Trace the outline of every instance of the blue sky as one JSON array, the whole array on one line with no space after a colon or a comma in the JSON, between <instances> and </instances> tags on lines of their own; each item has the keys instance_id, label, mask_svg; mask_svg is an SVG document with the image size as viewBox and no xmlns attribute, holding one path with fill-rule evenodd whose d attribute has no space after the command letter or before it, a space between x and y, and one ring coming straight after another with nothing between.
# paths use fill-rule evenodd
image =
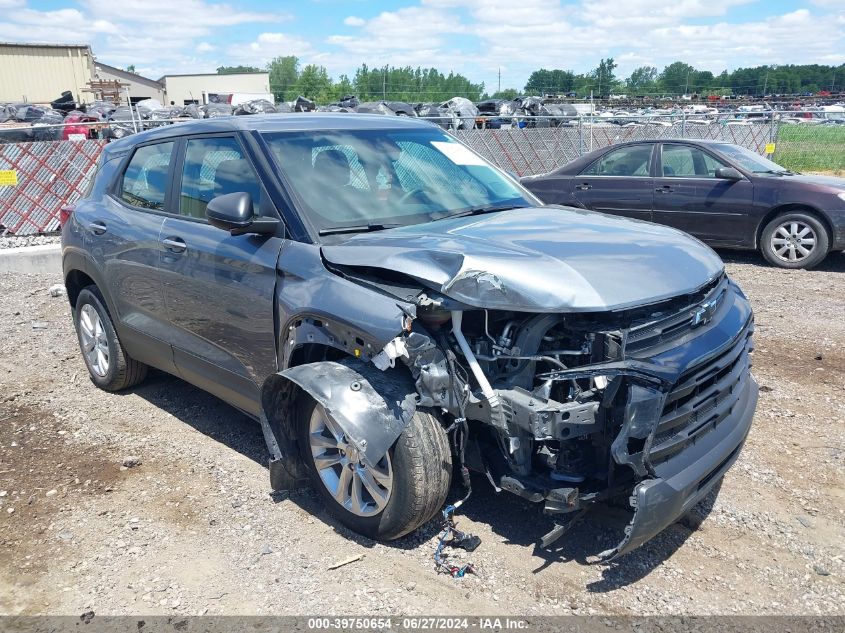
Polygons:
<instances>
[{"instance_id":1,"label":"blue sky","mask_svg":"<svg viewBox=\"0 0 845 633\"><path fill-rule=\"evenodd\" d=\"M845 0L811 0L805 3L782 0L306 0L274 2L261 0L0 0L0 41L89 43L99 61L121 67L133 64L140 73L155 78L167 73L212 72L220 65L263 65L277 55L297 55L302 62L324 65L332 76L351 74L358 65L423 65L462 73L495 91L500 68L503 87L521 88L532 70L542 67L571 69L580 72L594 68L601 57L613 56L619 65L617 75L626 76L640 64L661 67L678 59L712 72L760 64L810 63L845 64Z\"/></svg>"}]
</instances>

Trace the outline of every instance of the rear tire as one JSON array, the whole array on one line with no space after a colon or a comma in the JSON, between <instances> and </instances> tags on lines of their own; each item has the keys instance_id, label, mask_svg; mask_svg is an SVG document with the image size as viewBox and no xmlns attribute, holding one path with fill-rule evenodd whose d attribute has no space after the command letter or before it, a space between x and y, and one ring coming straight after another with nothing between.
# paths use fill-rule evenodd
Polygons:
<instances>
[{"instance_id":1,"label":"rear tire","mask_svg":"<svg viewBox=\"0 0 845 633\"><path fill-rule=\"evenodd\" d=\"M771 220L762 231L759 250L768 262L776 266L789 269L809 269L820 263L827 255L829 248L829 237L825 226L813 214L798 211L780 214Z\"/></svg>"},{"instance_id":2,"label":"rear tire","mask_svg":"<svg viewBox=\"0 0 845 633\"><path fill-rule=\"evenodd\" d=\"M362 482L366 478L371 486L373 479L365 475L344 475L350 478L346 488L341 482L346 468L357 474L356 467L360 466L366 471L368 467L346 462L340 450L326 446L324 440L342 432L325 409L308 396L303 396L300 401L296 423L300 454L313 487L331 514L352 530L367 537L380 540L392 540L404 536L432 518L444 504L450 486L452 469L451 454L448 439L438 418L427 411L417 410L408 425L380 463L377 480L390 492L383 504L376 501L376 495L370 495L365 484L360 484L358 490L366 490L362 507L360 491L353 506L352 497L355 493L355 476ZM325 457L337 457L339 463L326 467ZM312 438L313 429L320 430L316 442ZM328 421L321 427L320 419ZM317 460L322 465L318 471Z\"/></svg>"},{"instance_id":3,"label":"rear tire","mask_svg":"<svg viewBox=\"0 0 845 633\"><path fill-rule=\"evenodd\" d=\"M131 358L122 347L101 293L96 286L92 285L83 289L79 294L73 311L74 323L84 361L94 384L105 391L119 391L136 385L143 381L147 374L148 366Z\"/></svg>"}]
</instances>

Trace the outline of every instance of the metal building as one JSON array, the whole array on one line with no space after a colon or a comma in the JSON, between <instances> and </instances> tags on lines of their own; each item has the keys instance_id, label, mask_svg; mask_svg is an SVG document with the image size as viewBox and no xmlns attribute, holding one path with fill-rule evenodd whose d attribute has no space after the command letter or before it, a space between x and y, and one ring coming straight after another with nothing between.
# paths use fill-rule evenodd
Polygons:
<instances>
[{"instance_id":1,"label":"metal building","mask_svg":"<svg viewBox=\"0 0 845 633\"><path fill-rule=\"evenodd\" d=\"M164 92L163 85L158 81L147 78L132 72L128 71L96 61L94 65L97 79L105 81L118 81L125 87L121 91L122 100L127 89L132 103L145 99L155 99L164 103Z\"/></svg>"},{"instance_id":2,"label":"metal building","mask_svg":"<svg viewBox=\"0 0 845 633\"><path fill-rule=\"evenodd\" d=\"M0 102L16 102L47 103L58 98L63 91L71 91L78 102L92 102L93 94L83 91L94 76L94 59L89 45L54 44L0 43Z\"/></svg>"},{"instance_id":3,"label":"metal building","mask_svg":"<svg viewBox=\"0 0 845 633\"><path fill-rule=\"evenodd\" d=\"M163 84L165 93L165 105L173 104L179 106L191 103L207 103L209 94L244 93L258 97L270 94L269 77L269 72L256 72L252 73L165 75L158 81Z\"/></svg>"}]
</instances>

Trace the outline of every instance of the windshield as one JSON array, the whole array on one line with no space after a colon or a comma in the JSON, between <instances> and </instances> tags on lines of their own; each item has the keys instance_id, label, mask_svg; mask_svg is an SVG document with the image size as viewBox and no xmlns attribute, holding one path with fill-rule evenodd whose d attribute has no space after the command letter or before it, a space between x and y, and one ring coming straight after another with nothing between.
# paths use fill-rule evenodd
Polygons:
<instances>
[{"instance_id":1,"label":"windshield","mask_svg":"<svg viewBox=\"0 0 845 633\"><path fill-rule=\"evenodd\" d=\"M269 133L264 135L288 184L292 188L313 228L320 234L374 230L427 222L456 215L536 205L529 193L443 131L433 128L416 130L341 130Z\"/></svg>"},{"instance_id":2,"label":"windshield","mask_svg":"<svg viewBox=\"0 0 845 633\"><path fill-rule=\"evenodd\" d=\"M756 174L787 173L792 173L783 167L746 148L731 144L715 144L713 147L748 171Z\"/></svg>"}]
</instances>

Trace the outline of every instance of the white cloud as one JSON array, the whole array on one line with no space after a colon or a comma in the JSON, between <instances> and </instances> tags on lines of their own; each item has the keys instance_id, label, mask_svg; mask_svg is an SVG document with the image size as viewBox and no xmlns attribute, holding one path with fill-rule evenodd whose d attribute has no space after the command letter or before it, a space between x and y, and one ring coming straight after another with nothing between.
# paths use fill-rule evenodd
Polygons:
<instances>
[{"instance_id":1,"label":"white cloud","mask_svg":"<svg viewBox=\"0 0 845 633\"><path fill-rule=\"evenodd\" d=\"M226 28L253 23L267 24L292 20L289 13L245 11L227 3L202 0L154 0L78 0L79 7L45 11L29 8L25 0L0 0L3 18L0 22L0 40L34 42L91 44L99 60L117 65L134 64L140 73L155 77L165 73L213 71L220 63L208 59L217 47L209 42L211 34L217 36Z\"/></svg>"},{"instance_id":2,"label":"white cloud","mask_svg":"<svg viewBox=\"0 0 845 633\"><path fill-rule=\"evenodd\" d=\"M266 32L259 34L255 41L245 44L234 44L228 47L226 58L230 64L238 63L242 64L263 66L272 59L278 56L287 56L292 55L302 58L312 57L317 54L311 43L307 40L298 36L280 32Z\"/></svg>"},{"instance_id":3,"label":"white cloud","mask_svg":"<svg viewBox=\"0 0 845 633\"><path fill-rule=\"evenodd\" d=\"M680 59L703 69L718 72L726 68L771 63L838 63L845 60L845 34L840 26L845 19L844 0L813 0L819 6L841 11L833 16L802 9L780 16L762 17L740 24L727 20L732 10L755 0L583 0L577 5L556 0L418 0L420 4L381 14L361 25L359 34L331 36L328 41L367 62L418 59L421 47L426 53L428 65L480 69L489 87L494 74L501 67L508 79L505 85L522 86L529 72L539 67L572 69L581 73L595 67L601 57L614 57L619 65L617 75L624 76L639 65L663 66ZM443 35L461 35L458 41L470 59L460 59L448 45L456 40Z\"/></svg>"},{"instance_id":4,"label":"white cloud","mask_svg":"<svg viewBox=\"0 0 845 633\"><path fill-rule=\"evenodd\" d=\"M118 2L111 0L82 0L82 4L93 15L110 18L122 22L136 22L148 24L189 26L193 29L207 29L212 27L229 26L250 23L277 22L291 19L290 14L285 13L255 12L241 11L228 4L198 0L180 0L175 6L173 0L122 0Z\"/></svg>"},{"instance_id":5,"label":"white cloud","mask_svg":"<svg viewBox=\"0 0 845 633\"><path fill-rule=\"evenodd\" d=\"M4 19L9 21L0 22L0 40L13 41L80 43L87 43L99 34L116 32L119 28L113 23L103 19L92 20L76 9L63 9L52 11L38 11L26 8L5 12Z\"/></svg>"},{"instance_id":6,"label":"white cloud","mask_svg":"<svg viewBox=\"0 0 845 633\"><path fill-rule=\"evenodd\" d=\"M355 35L335 35L327 37L327 42L344 50L347 59L351 56L355 64L365 61L369 63L389 63L395 65L423 63L427 65L442 65L441 61L430 57L447 44L447 36L463 33L464 27L457 17L439 9L424 7L405 7L396 11L384 12L360 25L360 33Z\"/></svg>"},{"instance_id":7,"label":"white cloud","mask_svg":"<svg viewBox=\"0 0 845 633\"><path fill-rule=\"evenodd\" d=\"M246 64L260 66L279 55L296 55L305 63L325 64L331 74L350 73L362 63L436 67L445 72L456 71L493 87L498 69L502 69L504 86L522 87L531 71L540 67L588 71L603 57L614 57L618 63L617 76L625 76L640 64L661 67L678 59L704 70L714 71L770 63L842 63L845 59L845 0L813 0L788 13L766 17L772 11L759 0L449 0L404 0L404 5L369 18L351 15L349 0L333 0L315 7L316 0L295 7L300 19L319 29L312 13L320 12L319 21L333 20L337 29L319 37L274 25L294 19L289 12L250 10L248 0L143 0L65 0L69 8L36 10L24 0L0 0L0 40L89 43L100 60L118 65L134 64L141 72L156 76L166 73L212 71L220 65ZM757 1L760 12L743 12L745 23L731 19L738 7Z\"/></svg>"}]
</instances>

